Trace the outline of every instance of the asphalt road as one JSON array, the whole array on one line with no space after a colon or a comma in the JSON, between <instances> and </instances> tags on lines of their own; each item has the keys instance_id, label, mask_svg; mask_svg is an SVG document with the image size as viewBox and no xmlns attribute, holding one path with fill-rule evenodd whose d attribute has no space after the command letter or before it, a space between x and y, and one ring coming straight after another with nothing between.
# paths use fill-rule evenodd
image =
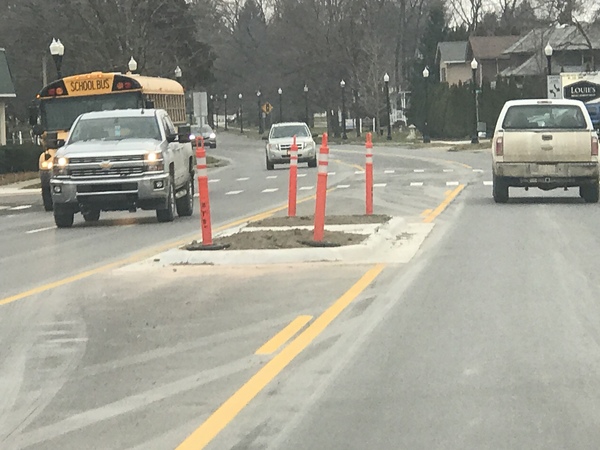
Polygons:
<instances>
[{"instance_id":1,"label":"asphalt road","mask_svg":"<svg viewBox=\"0 0 600 450\"><path fill-rule=\"evenodd\" d=\"M94 227L77 220L74 229L56 230L51 215L41 211L35 196L0 195L0 433L0 449L135 449L212 448L216 449L373 448L596 448L599 436L600 309L596 300L600 280L595 259L600 243L596 230L600 217L600 205L584 204L575 191L511 191L511 202L496 206L491 198L490 156L485 151L452 153L439 149L413 149L375 148L375 211L418 222L445 202L450 192L464 186L456 198L434 215L435 228L409 264L378 266L322 263L248 267L188 266L153 268L131 263L170 245L199 237L198 216L158 225L152 213L110 213ZM213 229L285 204L287 181L285 169L265 170L262 143L223 135L215 152L230 159L230 166L209 172ZM328 214L361 214L364 210L364 153L360 147L331 145ZM317 170L300 168L300 196L313 196ZM314 199L299 203L298 214L312 214ZM281 331L293 329L287 339L271 339Z\"/></svg>"}]
</instances>

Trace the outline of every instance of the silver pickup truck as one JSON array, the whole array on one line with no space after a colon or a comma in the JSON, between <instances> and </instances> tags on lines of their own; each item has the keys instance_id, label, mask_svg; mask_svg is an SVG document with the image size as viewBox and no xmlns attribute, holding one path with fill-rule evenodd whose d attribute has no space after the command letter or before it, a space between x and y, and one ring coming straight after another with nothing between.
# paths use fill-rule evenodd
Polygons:
<instances>
[{"instance_id":1,"label":"silver pickup truck","mask_svg":"<svg viewBox=\"0 0 600 450\"><path fill-rule=\"evenodd\" d=\"M72 227L75 213L81 212L85 221L98 221L101 211L115 211L124 210L134 212L138 209L155 210L159 222L169 222L174 220L175 212L180 216L189 216L193 214L195 157L189 137L189 126L180 126L178 132L166 111L151 109L129 109L86 113L78 117L72 127L66 142L59 142L53 165L53 174L50 180L55 222L58 228Z\"/></svg>"},{"instance_id":2,"label":"silver pickup truck","mask_svg":"<svg viewBox=\"0 0 600 450\"><path fill-rule=\"evenodd\" d=\"M587 202L598 202L600 194L598 152L598 138L584 104L575 100L528 99L508 101L501 110L492 139L493 197L497 203L506 203L509 197L509 187L538 188L545 190L560 188L578 187L580 196Z\"/></svg>"}]
</instances>

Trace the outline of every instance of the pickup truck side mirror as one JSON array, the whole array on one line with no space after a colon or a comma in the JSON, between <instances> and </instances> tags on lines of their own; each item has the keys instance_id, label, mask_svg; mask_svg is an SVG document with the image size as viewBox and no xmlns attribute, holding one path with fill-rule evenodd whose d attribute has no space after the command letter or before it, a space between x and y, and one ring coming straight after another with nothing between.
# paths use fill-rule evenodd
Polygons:
<instances>
[{"instance_id":1,"label":"pickup truck side mirror","mask_svg":"<svg viewBox=\"0 0 600 450\"><path fill-rule=\"evenodd\" d=\"M167 134L166 138L167 142L172 143L176 141L178 136L177 134Z\"/></svg>"},{"instance_id":2,"label":"pickup truck side mirror","mask_svg":"<svg viewBox=\"0 0 600 450\"><path fill-rule=\"evenodd\" d=\"M190 137L191 133L191 126L189 125L182 125L178 127L178 141L181 143L187 143L191 141Z\"/></svg>"},{"instance_id":3,"label":"pickup truck side mirror","mask_svg":"<svg viewBox=\"0 0 600 450\"><path fill-rule=\"evenodd\" d=\"M63 139L58 139L58 133L54 131L55 132L47 132L45 141L46 145L47 148L52 149L57 149L65 145L65 140Z\"/></svg>"}]
</instances>

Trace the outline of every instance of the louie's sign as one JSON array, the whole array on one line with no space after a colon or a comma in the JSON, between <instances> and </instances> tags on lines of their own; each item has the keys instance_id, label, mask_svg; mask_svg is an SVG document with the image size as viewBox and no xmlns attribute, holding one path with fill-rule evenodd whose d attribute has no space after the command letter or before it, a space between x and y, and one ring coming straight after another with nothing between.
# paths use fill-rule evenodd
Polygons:
<instances>
[{"instance_id":1,"label":"louie's sign","mask_svg":"<svg viewBox=\"0 0 600 450\"><path fill-rule=\"evenodd\" d=\"M562 89L562 94L563 98L574 99L586 102L600 97L600 73L596 72L583 72L581 73L561 73L560 78Z\"/></svg>"}]
</instances>

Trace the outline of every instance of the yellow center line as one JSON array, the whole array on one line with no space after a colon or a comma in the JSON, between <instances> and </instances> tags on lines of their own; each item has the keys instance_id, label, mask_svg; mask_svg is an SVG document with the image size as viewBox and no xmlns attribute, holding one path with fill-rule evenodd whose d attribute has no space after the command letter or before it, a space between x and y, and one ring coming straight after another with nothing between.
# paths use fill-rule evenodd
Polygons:
<instances>
[{"instance_id":1,"label":"yellow center line","mask_svg":"<svg viewBox=\"0 0 600 450\"><path fill-rule=\"evenodd\" d=\"M62 286L84 279L96 274L143 260L157 254L188 243L191 237L187 237L158 246L153 247L142 252L137 253L129 257L112 262L84 272L36 287L8 297L0 298L0 306L4 305ZM215 228L213 231L218 232L249 222L261 220L269 217L280 211L288 209L287 203L283 205L245 218L239 219ZM299 199L297 203L302 203L316 198L316 194ZM335 187L328 189L328 192L335 190Z\"/></svg>"},{"instance_id":2,"label":"yellow center line","mask_svg":"<svg viewBox=\"0 0 600 450\"><path fill-rule=\"evenodd\" d=\"M365 273L350 289L339 298L326 310L304 331L254 375L237 391L228 399L198 428L178 446L176 450L198 450L203 448L223 430L250 401L256 397L264 388L271 381L299 354L362 292L384 269L385 265L378 264Z\"/></svg>"},{"instance_id":3,"label":"yellow center line","mask_svg":"<svg viewBox=\"0 0 600 450\"><path fill-rule=\"evenodd\" d=\"M282 346L302 329L314 317L305 315L303 316L299 316L291 322L256 351L255 354L259 355L272 354Z\"/></svg>"},{"instance_id":4,"label":"yellow center line","mask_svg":"<svg viewBox=\"0 0 600 450\"><path fill-rule=\"evenodd\" d=\"M447 207L458 195L465 187L465 185L458 185L454 190L449 193L444 201L435 209L428 215L423 219L423 223L429 223L431 222L444 211Z\"/></svg>"},{"instance_id":5,"label":"yellow center line","mask_svg":"<svg viewBox=\"0 0 600 450\"><path fill-rule=\"evenodd\" d=\"M358 170L364 171L365 169L364 167L356 164L351 163L347 163L343 161L336 159L332 161L335 162L339 164L347 166L352 167Z\"/></svg>"}]
</instances>

